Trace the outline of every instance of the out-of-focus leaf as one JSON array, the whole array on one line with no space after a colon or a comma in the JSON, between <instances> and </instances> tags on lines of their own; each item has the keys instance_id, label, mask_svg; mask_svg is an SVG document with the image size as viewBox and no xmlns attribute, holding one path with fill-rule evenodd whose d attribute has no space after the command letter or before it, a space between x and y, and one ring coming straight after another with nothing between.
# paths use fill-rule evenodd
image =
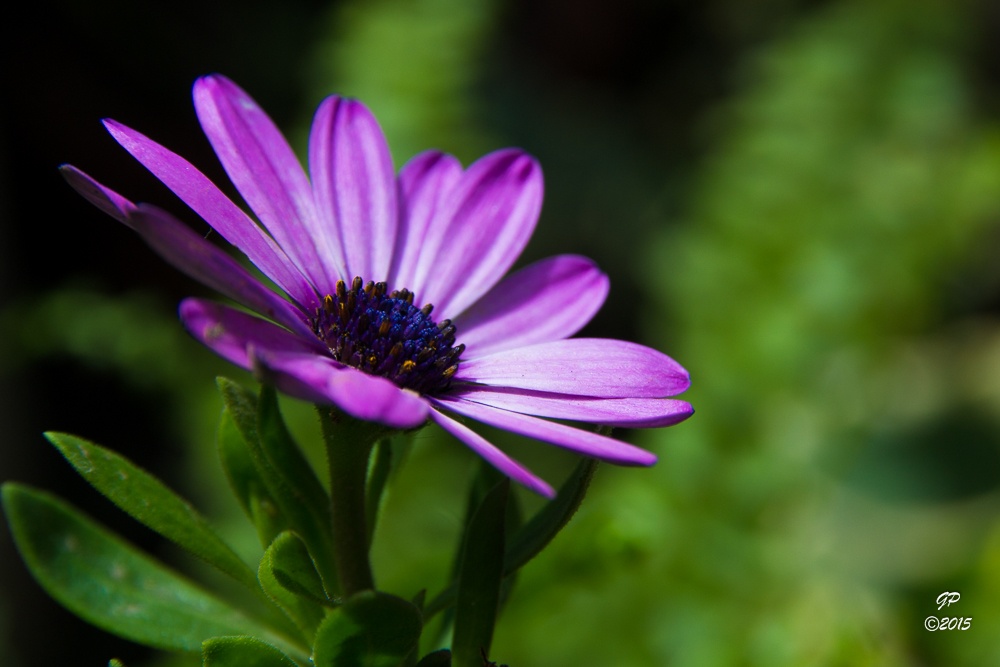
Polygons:
<instances>
[{"instance_id":1,"label":"out-of-focus leaf","mask_svg":"<svg viewBox=\"0 0 1000 667\"><path fill-rule=\"evenodd\" d=\"M274 647L253 637L245 636L228 636L226 637L216 637L205 641L202 647L203 667L296 667L296 663L281 651Z\"/></svg>"},{"instance_id":2,"label":"out-of-focus leaf","mask_svg":"<svg viewBox=\"0 0 1000 667\"><path fill-rule=\"evenodd\" d=\"M366 591L351 597L346 603L330 612L317 632L314 647L313 662L316 667L362 666L367 667L397 667L417 646L421 630L421 614L414 605L400 598L382 592Z\"/></svg>"},{"instance_id":3,"label":"out-of-focus leaf","mask_svg":"<svg viewBox=\"0 0 1000 667\"><path fill-rule=\"evenodd\" d=\"M338 583L336 573L331 531L330 503L317 478L295 443L291 440L279 414L273 389L264 387L260 400L251 392L224 378L219 378L218 383L225 405L246 445L246 450L260 479L266 487L267 498L275 503L277 511L283 519L280 523L296 532L306 544L318 567L327 591L336 594Z\"/></svg>"},{"instance_id":4,"label":"out-of-focus leaf","mask_svg":"<svg viewBox=\"0 0 1000 667\"><path fill-rule=\"evenodd\" d=\"M428 654L417 663L415 667L450 667L452 663L451 660L451 652L447 649L442 649Z\"/></svg>"},{"instance_id":5,"label":"out-of-focus leaf","mask_svg":"<svg viewBox=\"0 0 1000 667\"><path fill-rule=\"evenodd\" d=\"M324 607L317 601L325 598L320 580L304 544L294 533L287 531L280 534L266 551L261 561L258 573L260 585L268 596L300 629L305 639L311 642L324 615Z\"/></svg>"},{"instance_id":6,"label":"out-of-focus leaf","mask_svg":"<svg viewBox=\"0 0 1000 667\"><path fill-rule=\"evenodd\" d=\"M3 504L18 549L35 578L49 594L76 615L114 634L145 645L172 650L199 651L203 641L213 636L249 634L273 638L272 633L143 553L106 529L51 495L19 484L8 483L3 486Z\"/></svg>"},{"instance_id":7,"label":"out-of-focus leaf","mask_svg":"<svg viewBox=\"0 0 1000 667\"><path fill-rule=\"evenodd\" d=\"M482 667L481 653L490 647L499 606L500 590L504 572L506 509L510 483L509 479L504 479L486 495L468 526L459 576L452 650L456 667Z\"/></svg>"},{"instance_id":8,"label":"out-of-focus leaf","mask_svg":"<svg viewBox=\"0 0 1000 667\"><path fill-rule=\"evenodd\" d=\"M219 536L200 513L156 478L117 453L72 435L52 432L44 434L76 470L82 476L100 492L138 521L226 573L253 590L257 590L257 582L253 572Z\"/></svg>"}]
</instances>

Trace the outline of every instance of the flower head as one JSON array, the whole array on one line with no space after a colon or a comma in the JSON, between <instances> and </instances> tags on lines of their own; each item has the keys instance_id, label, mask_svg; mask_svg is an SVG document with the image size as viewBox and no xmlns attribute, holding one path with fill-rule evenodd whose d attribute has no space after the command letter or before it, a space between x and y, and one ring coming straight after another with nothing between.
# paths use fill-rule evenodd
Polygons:
<instances>
[{"instance_id":1,"label":"flower head","mask_svg":"<svg viewBox=\"0 0 1000 667\"><path fill-rule=\"evenodd\" d=\"M95 205L138 232L167 262L263 317L195 297L181 302L180 317L193 336L230 362L251 370L289 395L338 408L355 417L406 430L433 420L516 481L550 497L553 488L454 417L465 417L622 465L653 465L654 454L612 438L549 420L556 419L626 427L665 427L691 415L689 403L668 398L688 388L688 373L669 357L648 347L613 339L569 339L593 317L607 296L609 280L589 259L569 254L548 258L505 276L529 240L540 213L544 185L537 161L518 149L505 149L486 155L465 169L450 155L432 151L413 157L396 176L384 136L370 111L358 101L332 96L317 109L310 136L308 177L281 133L256 103L232 81L215 74L198 80L193 89L198 119L231 180L260 223L253 220L192 164L141 134L113 120L104 123L114 138L285 293L280 295L219 248L158 207L131 202L70 165L61 168L69 183Z\"/></svg>"}]
</instances>

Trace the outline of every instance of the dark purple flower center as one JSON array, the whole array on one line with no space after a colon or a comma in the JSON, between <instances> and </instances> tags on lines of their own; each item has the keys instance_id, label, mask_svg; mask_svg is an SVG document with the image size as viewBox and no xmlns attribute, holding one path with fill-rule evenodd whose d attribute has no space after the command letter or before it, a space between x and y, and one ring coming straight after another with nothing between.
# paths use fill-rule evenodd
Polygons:
<instances>
[{"instance_id":1,"label":"dark purple flower center","mask_svg":"<svg viewBox=\"0 0 1000 667\"><path fill-rule=\"evenodd\" d=\"M387 378L399 386L423 393L434 393L446 389L458 368L458 360L464 350L464 345L455 345L455 326L447 319L437 324L430 316L433 307L429 304L420 309L413 305L414 294L405 289L388 292L385 282L363 284L361 277L355 277L350 287L342 280L338 280L335 294L325 296L323 306L318 309L313 324L315 333L327 346L335 359L369 374Z\"/></svg>"}]
</instances>

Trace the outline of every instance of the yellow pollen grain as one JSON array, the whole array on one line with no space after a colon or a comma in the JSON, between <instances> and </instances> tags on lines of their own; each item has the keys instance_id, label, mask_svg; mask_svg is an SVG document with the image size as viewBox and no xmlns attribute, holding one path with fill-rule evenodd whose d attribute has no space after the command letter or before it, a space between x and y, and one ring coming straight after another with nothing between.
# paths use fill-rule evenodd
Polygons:
<instances>
[{"instance_id":1,"label":"yellow pollen grain","mask_svg":"<svg viewBox=\"0 0 1000 667\"><path fill-rule=\"evenodd\" d=\"M405 360L401 365L401 372L409 372L413 371L416 367L416 363L411 360Z\"/></svg>"}]
</instances>

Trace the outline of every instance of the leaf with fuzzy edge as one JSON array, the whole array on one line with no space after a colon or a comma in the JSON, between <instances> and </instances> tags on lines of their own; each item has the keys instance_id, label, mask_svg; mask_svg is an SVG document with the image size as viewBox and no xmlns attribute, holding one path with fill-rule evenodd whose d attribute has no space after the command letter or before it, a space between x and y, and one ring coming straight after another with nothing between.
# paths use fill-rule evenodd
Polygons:
<instances>
[{"instance_id":1,"label":"leaf with fuzzy edge","mask_svg":"<svg viewBox=\"0 0 1000 667\"><path fill-rule=\"evenodd\" d=\"M217 435L217 445L220 462L234 494L243 510L254 526L261 544L265 549L281 531L290 528L289 523L280 513L276 502L269 493L266 485L257 470L251 457L244 439L237 427L229 408L227 406L221 417Z\"/></svg>"},{"instance_id":2,"label":"leaf with fuzzy edge","mask_svg":"<svg viewBox=\"0 0 1000 667\"><path fill-rule=\"evenodd\" d=\"M294 661L278 649L253 637L245 636L227 636L214 638L204 641L202 648L203 667L298 667Z\"/></svg>"},{"instance_id":3,"label":"leaf with fuzzy edge","mask_svg":"<svg viewBox=\"0 0 1000 667\"><path fill-rule=\"evenodd\" d=\"M320 579L304 544L294 533L287 531L280 534L268 548L261 560L258 575L261 586L269 598L293 621L307 641L311 643L325 612L320 600L327 602Z\"/></svg>"},{"instance_id":4,"label":"leaf with fuzzy edge","mask_svg":"<svg viewBox=\"0 0 1000 667\"><path fill-rule=\"evenodd\" d=\"M331 611L318 630L315 639L313 661L316 667L362 666L367 667L397 667L417 646L421 630L421 616L419 610L412 604L398 597L376 591L365 591L350 598L341 606Z\"/></svg>"},{"instance_id":5,"label":"leaf with fuzzy edge","mask_svg":"<svg viewBox=\"0 0 1000 667\"><path fill-rule=\"evenodd\" d=\"M280 518L275 521L275 526L294 530L306 544L318 567L326 589L335 594L338 586L334 557L329 498L312 469L290 436L281 418L274 389L264 385L259 399L252 392L225 378L218 378L218 384L226 408L242 438L258 479L265 486L267 499L273 503Z\"/></svg>"}]
</instances>

